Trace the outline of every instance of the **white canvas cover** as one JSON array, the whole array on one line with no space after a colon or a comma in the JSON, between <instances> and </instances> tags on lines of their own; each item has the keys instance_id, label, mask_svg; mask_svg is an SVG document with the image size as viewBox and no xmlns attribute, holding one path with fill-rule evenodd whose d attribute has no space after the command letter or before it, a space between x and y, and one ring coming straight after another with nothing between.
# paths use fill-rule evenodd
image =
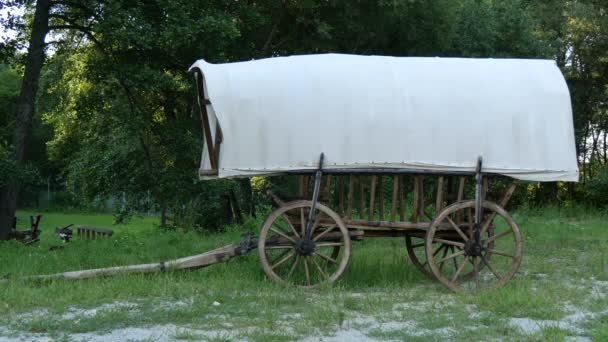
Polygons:
<instances>
[{"instance_id":1,"label":"white canvas cover","mask_svg":"<svg viewBox=\"0 0 608 342\"><path fill-rule=\"evenodd\" d=\"M205 93L211 104L207 105L212 123L218 120L223 134L217 178L275 174L287 171L317 168L320 152L325 154L325 168L355 169L360 168L392 168L418 170L461 171L474 171L477 157L483 156L483 170L524 180L541 181L578 181L578 175L571 106L568 88L558 67L549 60L393 57L325 54L271 58L237 63L211 64L199 59L192 67L198 67L204 73ZM201 170L210 170L207 151L204 147Z\"/></svg>"}]
</instances>

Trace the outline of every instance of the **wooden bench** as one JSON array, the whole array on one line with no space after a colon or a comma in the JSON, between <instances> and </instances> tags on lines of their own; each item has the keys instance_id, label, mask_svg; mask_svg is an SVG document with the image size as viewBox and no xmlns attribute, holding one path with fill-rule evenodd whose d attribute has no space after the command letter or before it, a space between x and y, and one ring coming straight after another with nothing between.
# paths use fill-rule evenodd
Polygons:
<instances>
[{"instance_id":1,"label":"wooden bench","mask_svg":"<svg viewBox=\"0 0 608 342\"><path fill-rule=\"evenodd\" d=\"M80 225L76 227L76 235L79 237L93 240L97 238L97 236L108 237L112 236L113 232L111 229L96 227Z\"/></svg>"}]
</instances>

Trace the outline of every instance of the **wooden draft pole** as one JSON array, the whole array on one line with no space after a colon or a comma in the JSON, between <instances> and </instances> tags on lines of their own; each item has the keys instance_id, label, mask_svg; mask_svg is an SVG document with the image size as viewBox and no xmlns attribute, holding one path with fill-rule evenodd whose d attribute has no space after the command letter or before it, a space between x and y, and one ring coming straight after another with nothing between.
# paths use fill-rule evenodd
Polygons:
<instances>
[{"instance_id":1,"label":"wooden draft pole","mask_svg":"<svg viewBox=\"0 0 608 342\"><path fill-rule=\"evenodd\" d=\"M94 278L104 276L112 276L121 274L140 273L146 273L170 271L186 269L197 269L220 263L226 262L236 256L241 255L249 251L249 247L244 249L242 245L238 245L232 244L209 251L205 253L164 262L103 268L67 272L45 275L41 275L19 278L21 280L33 280L44 281L58 279L73 280ZM0 279L0 282L9 280L7 279Z\"/></svg>"}]
</instances>

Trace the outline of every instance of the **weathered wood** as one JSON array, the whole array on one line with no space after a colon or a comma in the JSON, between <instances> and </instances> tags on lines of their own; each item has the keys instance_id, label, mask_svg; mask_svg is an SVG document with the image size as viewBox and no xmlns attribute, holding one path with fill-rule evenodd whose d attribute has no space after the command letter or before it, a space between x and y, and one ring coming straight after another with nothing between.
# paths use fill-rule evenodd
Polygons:
<instances>
[{"instance_id":1,"label":"weathered wood","mask_svg":"<svg viewBox=\"0 0 608 342\"><path fill-rule=\"evenodd\" d=\"M349 177L349 184L347 212L347 219L352 219L353 204L354 190L354 179L355 181L354 175L351 174Z\"/></svg>"},{"instance_id":2,"label":"weathered wood","mask_svg":"<svg viewBox=\"0 0 608 342\"><path fill-rule=\"evenodd\" d=\"M363 217L364 197L364 193L363 176L359 176L358 178L359 192L359 196L358 211L359 217Z\"/></svg>"},{"instance_id":3,"label":"weathered wood","mask_svg":"<svg viewBox=\"0 0 608 342\"><path fill-rule=\"evenodd\" d=\"M382 175L378 176L378 193L379 201L378 199L379 212L379 216L380 220L384 220L384 195L383 178L385 178Z\"/></svg>"},{"instance_id":4,"label":"weathered wood","mask_svg":"<svg viewBox=\"0 0 608 342\"><path fill-rule=\"evenodd\" d=\"M401 222L405 221L405 209L404 188L404 177L400 175L399 180L400 178L399 185L399 212L400 220Z\"/></svg>"},{"instance_id":5,"label":"weathered wood","mask_svg":"<svg viewBox=\"0 0 608 342\"><path fill-rule=\"evenodd\" d=\"M223 247L201 254L160 263L155 263L94 269L35 276L24 278L24 280L40 280L63 279L72 280L131 273L145 273L176 270L183 269L196 269L227 261L233 257L240 254L240 246L234 245L228 245Z\"/></svg>"},{"instance_id":6,"label":"weathered wood","mask_svg":"<svg viewBox=\"0 0 608 342\"><path fill-rule=\"evenodd\" d=\"M420 203L418 209L419 207L419 211L418 216L420 217L424 215L425 213L425 208L424 189L424 184L422 176L420 176L419 179L419 201Z\"/></svg>"},{"instance_id":7,"label":"weathered wood","mask_svg":"<svg viewBox=\"0 0 608 342\"><path fill-rule=\"evenodd\" d=\"M338 177L338 201L339 201L338 205L338 209L339 215L343 216L344 214L344 177Z\"/></svg>"},{"instance_id":8,"label":"weathered wood","mask_svg":"<svg viewBox=\"0 0 608 342\"><path fill-rule=\"evenodd\" d=\"M506 190L500 202L500 206L503 208L505 208L514 192L516 189L517 184L514 180Z\"/></svg>"},{"instance_id":9,"label":"weathered wood","mask_svg":"<svg viewBox=\"0 0 608 342\"><path fill-rule=\"evenodd\" d=\"M461 201L464 200L464 192L465 182L465 178L466 177L462 176L460 177L459 178L459 186L458 190L457 201Z\"/></svg>"},{"instance_id":10,"label":"weathered wood","mask_svg":"<svg viewBox=\"0 0 608 342\"><path fill-rule=\"evenodd\" d=\"M365 231L369 230L390 229L402 230L415 229L425 229L430 226L430 222L400 222L378 221L371 221L365 220L358 219L354 220L347 220L343 223L350 229L356 228Z\"/></svg>"},{"instance_id":11,"label":"weathered wood","mask_svg":"<svg viewBox=\"0 0 608 342\"><path fill-rule=\"evenodd\" d=\"M435 207L435 212L438 213L442 210L443 206L443 187L444 179L443 175L438 177L437 186L436 202Z\"/></svg>"},{"instance_id":12,"label":"weathered wood","mask_svg":"<svg viewBox=\"0 0 608 342\"><path fill-rule=\"evenodd\" d=\"M376 184L376 180L377 176L376 175L372 175L371 177L370 194L369 211L368 216L368 220L373 222L374 218L375 200Z\"/></svg>"},{"instance_id":13,"label":"weathered wood","mask_svg":"<svg viewBox=\"0 0 608 342\"><path fill-rule=\"evenodd\" d=\"M304 176L300 175L299 177L298 175L298 196L299 198L303 198L304 190Z\"/></svg>"},{"instance_id":14,"label":"weathered wood","mask_svg":"<svg viewBox=\"0 0 608 342\"><path fill-rule=\"evenodd\" d=\"M326 178L326 184L323 198L329 203L331 199L331 175L327 175Z\"/></svg>"},{"instance_id":15,"label":"weathered wood","mask_svg":"<svg viewBox=\"0 0 608 342\"><path fill-rule=\"evenodd\" d=\"M415 222L419 221L418 220L419 206L420 181L420 176L415 176L414 179L413 197L412 214L410 221Z\"/></svg>"},{"instance_id":16,"label":"weathered wood","mask_svg":"<svg viewBox=\"0 0 608 342\"><path fill-rule=\"evenodd\" d=\"M391 205L391 213L390 220L391 222L395 222L396 218L396 213L398 201L399 187L399 177L400 176L397 175L393 176L393 187Z\"/></svg>"},{"instance_id":17,"label":"weathered wood","mask_svg":"<svg viewBox=\"0 0 608 342\"><path fill-rule=\"evenodd\" d=\"M460 178L459 176L459 184L457 198L457 202L464 201L464 197L465 177L461 176ZM463 212L459 211L456 214L456 221L459 225L462 221L462 213Z\"/></svg>"},{"instance_id":18,"label":"weathered wood","mask_svg":"<svg viewBox=\"0 0 608 342\"><path fill-rule=\"evenodd\" d=\"M304 181L303 194L302 194L304 198L308 196L309 178L309 176L303 176Z\"/></svg>"},{"instance_id":19,"label":"weathered wood","mask_svg":"<svg viewBox=\"0 0 608 342\"><path fill-rule=\"evenodd\" d=\"M488 178L486 177L484 177L482 181L482 200L483 200L487 199L488 185Z\"/></svg>"}]
</instances>

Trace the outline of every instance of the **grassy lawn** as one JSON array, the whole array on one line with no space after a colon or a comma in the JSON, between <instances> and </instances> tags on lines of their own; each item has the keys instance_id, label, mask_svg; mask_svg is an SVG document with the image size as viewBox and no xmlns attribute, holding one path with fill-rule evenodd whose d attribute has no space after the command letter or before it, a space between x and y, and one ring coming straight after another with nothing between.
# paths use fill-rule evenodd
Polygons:
<instances>
[{"instance_id":1,"label":"grassy lawn","mask_svg":"<svg viewBox=\"0 0 608 342\"><path fill-rule=\"evenodd\" d=\"M232 227L221 233L205 235L179 232L163 232L155 227L157 217L134 218L127 224L113 226L111 215L43 213L41 242L34 246L24 246L14 241L0 243L0 276L9 274L9 281L0 283L0 340L214 340L251 340L255 341L326 340L487 340L493 337L504 340L608 340L608 221L606 215L581 208L562 211L552 208L539 211L520 210L514 214L524 236L524 260L516 276L502 289L477 295L455 294L418 272L406 256L403 239L370 239L354 243L352 259L344 275L336 285L316 290L303 290L283 287L267 280L260 269L256 252L203 270L141 275L128 275L79 281L25 282L15 279L21 276L102 267L162 261L198 253L241 240L240 235L250 229L257 232L261 222L253 220L240 227ZM54 227L71 223L94 225L115 229L112 238L90 241L76 238L63 250L49 251L49 246L62 244L52 232ZM19 212L22 227L30 212Z\"/></svg>"}]
</instances>

